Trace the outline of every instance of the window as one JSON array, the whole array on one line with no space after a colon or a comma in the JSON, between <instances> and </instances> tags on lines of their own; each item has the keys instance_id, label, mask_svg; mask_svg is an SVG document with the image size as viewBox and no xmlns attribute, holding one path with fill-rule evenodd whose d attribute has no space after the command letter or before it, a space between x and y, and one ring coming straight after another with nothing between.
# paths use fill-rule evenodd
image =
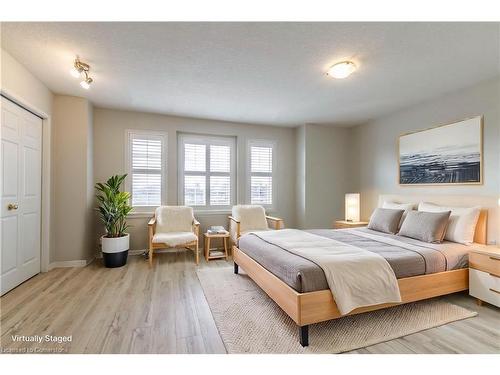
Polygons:
<instances>
[{"instance_id":1,"label":"window","mask_svg":"<svg viewBox=\"0 0 500 375\"><path fill-rule=\"evenodd\" d=\"M179 138L179 193L180 203L202 209L226 209L235 203L235 139L231 137L221 137L181 134Z\"/></svg>"},{"instance_id":2,"label":"window","mask_svg":"<svg viewBox=\"0 0 500 375\"><path fill-rule=\"evenodd\" d=\"M160 205L166 201L165 197L166 189L166 141L167 137L165 133L144 131L137 131L129 130L127 133L127 166L128 174L126 186L127 190L131 192L131 205L135 208L155 207Z\"/></svg>"},{"instance_id":3,"label":"window","mask_svg":"<svg viewBox=\"0 0 500 375\"><path fill-rule=\"evenodd\" d=\"M273 187L273 150L276 148L274 142L268 141L249 141L248 149L249 151L248 159L249 163L249 198L251 204L257 204L267 206L269 207L273 205L273 194L275 190Z\"/></svg>"}]
</instances>

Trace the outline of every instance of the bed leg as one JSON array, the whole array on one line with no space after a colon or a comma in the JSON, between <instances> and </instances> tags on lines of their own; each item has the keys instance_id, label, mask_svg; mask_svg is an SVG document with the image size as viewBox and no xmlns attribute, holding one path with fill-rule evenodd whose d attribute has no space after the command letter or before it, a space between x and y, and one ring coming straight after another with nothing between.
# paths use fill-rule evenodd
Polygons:
<instances>
[{"instance_id":1,"label":"bed leg","mask_svg":"<svg viewBox=\"0 0 500 375\"><path fill-rule=\"evenodd\" d=\"M234 263L234 274L238 274L239 270L239 267L237 263Z\"/></svg>"},{"instance_id":2,"label":"bed leg","mask_svg":"<svg viewBox=\"0 0 500 375\"><path fill-rule=\"evenodd\" d=\"M304 325L306 326L300 326L299 328L300 344L304 347L308 346L309 344L309 325Z\"/></svg>"}]
</instances>

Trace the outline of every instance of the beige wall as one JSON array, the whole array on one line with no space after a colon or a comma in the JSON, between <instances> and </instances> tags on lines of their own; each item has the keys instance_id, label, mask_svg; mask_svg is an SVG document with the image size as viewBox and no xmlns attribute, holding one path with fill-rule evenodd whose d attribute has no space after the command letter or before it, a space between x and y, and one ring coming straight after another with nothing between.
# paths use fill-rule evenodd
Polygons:
<instances>
[{"instance_id":1,"label":"beige wall","mask_svg":"<svg viewBox=\"0 0 500 375\"><path fill-rule=\"evenodd\" d=\"M274 174L277 184L277 200L273 214L283 217L287 226L295 226L295 162L295 129L291 128L246 124L168 116L164 115L95 108L94 113L94 171L95 181L104 181L111 175L125 172L125 133L127 129L134 129L164 131L168 134L167 204L178 204L177 167L177 132L184 132L215 135L237 136L237 201L243 203L246 199L246 180L247 140L252 139L269 139L276 142L277 169ZM131 237L131 249L145 249L147 245L147 214L137 217L133 217L129 220ZM203 214L198 213L197 217L201 224L203 230L209 225L223 225L227 227L227 214ZM103 231L102 225L98 224L99 234Z\"/></svg>"},{"instance_id":2,"label":"beige wall","mask_svg":"<svg viewBox=\"0 0 500 375\"><path fill-rule=\"evenodd\" d=\"M303 125L296 128L296 220L298 228L305 228L306 226L305 219L306 221L306 126Z\"/></svg>"},{"instance_id":3,"label":"beige wall","mask_svg":"<svg viewBox=\"0 0 500 375\"><path fill-rule=\"evenodd\" d=\"M361 193L362 203L362 218L366 219L377 204L378 195L382 193L391 194L439 194L500 196L500 82L497 78L420 104L391 115L354 128L354 134L353 153L357 158L353 167L359 170L359 174L355 178L355 184ZM484 114L484 184L479 186L470 186L464 185L423 187L411 186L399 186L397 180L398 173L397 166L397 142L400 134L435 126L470 117ZM492 228L489 235L489 240L499 240L499 229Z\"/></svg>"},{"instance_id":4,"label":"beige wall","mask_svg":"<svg viewBox=\"0 0 500 375\"><path fill-rule=\"evenodd\" d=\"M54 178L53 183L55 208L54 212L55 234L55 256L54 261L90 260L94 257L95 249L94 221L95 215L93 208L93 159L92 144L93 124L92 105L87 99L77 97L56 95L54 99L53 114L54 136L53 158Z\"/></svg>"},{"instance_id":5,"label":"beige wall","mask_svg":"<svg viewBox=\"0 0 500 375\"><path fill-rule=\"evenodd\" d=\"M1 49L0 52L1 69L0 67L1 77L1 85L2 91L6 91L10 95L23 100L24 104L34 107L43 112L49 116L52 112L52 107L53 95L49 89L39 80L28 71L24 66L19 63L5 50Z\"/></svg>"},{"instance_id":6,"label":"beige wall","mask_svg":"<svg viewBox=\"0 0 500 375\"><path fill-rule=\"evenodd\" d=\"M51 177L53 187L43 193L52 195L50 221L51 225L50 262L60 261L87 260L93 256L98 235L103 229L94 211L94 182L106 180L112 174L125 173L124 152L126 129L160 130L168 133L168 165L167 204L177 204L177 132L237 136L238 202L246 202L246 141L257 138L271 139L277 142L277 202L273 214L284 218L288 227L310 228L315 227L329 227L333 219L343 217L344 193L352 191L362 192L362 218L368 218L381 193L404 194L442 194L500 196L500 81L496 79L425 102L354 128L340 128L308 124L295 128L288 128L175 117L171 116L95 108L86 99L59 95L54 97L48 88L6 52L1 50L0 80L2 91L45 113L53 121L43 122L49 130L44 136L44 151L52 144L52 165L44 165ZM472 116L484 114L484 184L480 186L412 187L400 187L397 183L397 139L400 134ZM145 249L147 240L146 229L147 215L131 217L131 249ZM197 214L203 229L210 225L227 225L227 214ZM490 240L500 240L500 228L489 235Z\"/></svg>"},{"instance_id":7,"label":"beige wall","mask_svg":"<svg viewBox=\"0 0 500 375\"><path fill-rule=\"evenodd\" d=\"M340 219L344 217L344 195L353 188L353 175L351 158L352 130L348 128L308 124L297 129L297 156L298 160L297 191L301 194L297 194L297 220L301 228L330 228L334 219Z\"/></svg>"},{"instance_id":8,"label":"beige wall","mask_svg":"<svg viewBox=\"0 0 500 375\"><path fill-rule=\"evenodd\" d=\"M43 160L42 194L43 198L42 203L42 248L47 251L42 253L42 270L47 270L49 263L54 261L55 257L54 238L55 229L52 214L54 210L53 190L51 184L53 177L50 151L52 143L52 120L53 94L46 86L22 65L13 58L9 53L0 48L0 86L2 94L7 95L8 97L37 112L44 117L43 124L43 144L42 148Z\"/></svg>"}]
</instances>

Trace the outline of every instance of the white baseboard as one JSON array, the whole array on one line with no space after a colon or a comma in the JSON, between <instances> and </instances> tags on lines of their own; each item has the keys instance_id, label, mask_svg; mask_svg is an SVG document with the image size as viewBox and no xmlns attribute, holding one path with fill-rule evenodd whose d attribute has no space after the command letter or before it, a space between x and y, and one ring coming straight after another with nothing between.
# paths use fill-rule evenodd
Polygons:
<instances>
[{"instance_id":1,"label":"white baseboard","mask_svg":"<svg viewBox=\"0 0 500 375\"><path fill-rule=\"evenodd\" d=\"M155 249L155 254L162 253L172 252L179 251L183 248L167 248L163 249ZM147 249L138 249L136 250L129 250L129 255L132 256L143 255L144 252L149 252L149 250Z\"/></svg>"},{"instance_id":2,"label":"white baseboard","mask_svg":"<svg viewBox=\"0 0 500 375\"><path fill-rule=\"evenodd\" d=\"M54 262L50 263L48 269L49 271L56 268L78 267L84 267L91 263L94 259L93 257L91 260L82 260L64 261Z\"/></svg>"},{"instance_id":3,"label":"white baseboard","mask_svg":"<svg viewBox=\"0 0 500 375\"><path fill-rule=\"evenodd\" d=\"M134 256L141 255L148 250L144 249L138 249L136 250L129 250L129 255Z\"/></svg>"},{"instance_id":4,"label":"white baseboard","mask_svg":"<svg viewBox=\"0 0 500 375\"><path fill-rule=\"evenodd\" d=\"M146 251L148 251L145 249L139 249L135 250L129 250L128 256L134 256L141 255ZM99 251L94 257L100 259L104 257L103 256L101 251Z\"/></svg>"},{"instance_id":5,"label":"white baseboard","mask_svg":"<svg viewBox=\"0 0 500 375\"><path fill-rule=\"evenodd\" d=\"M155 254L181 251L185 248L178 247L180 248L171 248L159 249L155 249ZM134 256L143 255L145 251L146 252L150 252L149 251L148 249L138 249L134 250L129 250L129 256ZM201 246L198 251L203 252L203 248Z\"/></svg>"},{"instance_id":6,"label":"white baseboard","mask_svg":"<svg viewBox=\"0 0 500 375\"><path fill-rule=\"evenodd\" d=\"M129 250L128 256L140 256L149 251L148 249L136 249L132 250ZM181 251L179 250L183 248L170 248L166 249L157 249L155 250L155 254L159 253L163 253L175 251ZM102 252L99 251L96 255L95 257L99 259L103 258L102 257ZM199 249L202 253L203 249L204 248L200 247Z\"/></svg>"}]
</instances>

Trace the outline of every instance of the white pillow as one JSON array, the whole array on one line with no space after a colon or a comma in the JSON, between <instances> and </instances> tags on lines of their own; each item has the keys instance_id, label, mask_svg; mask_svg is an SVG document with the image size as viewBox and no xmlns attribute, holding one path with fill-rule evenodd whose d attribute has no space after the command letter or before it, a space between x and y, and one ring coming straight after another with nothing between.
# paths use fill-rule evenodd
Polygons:
<instances>
[{"instance_id":1,"label":"white pillow","mask_svg":"<svg viewBox=\"0 0 500 375\"><path fill-rule=\"evenodd\" d=\"M480 213L482 207L452 207L440 206L432 203L420 202L418 207L418 211L435 212L452 211L449 219L448 226L444 239L450 241L469 245L473 243L475 230Z\"/></svg>"},{"instance_id":2,"label":"white pillow","mask_svg":"<svg viewBox=\"0 0 500 375\"><path fill-rule=\"evenodd\" d=\"M388 201L384 201L381 208L405 210L404 211L404 212L399 223L398 228L399 229L402 225L403 222L406 217L407 213L412 210L414 210L416 205L412 203L400 203Z\"/></svg>"}]
</instances>

